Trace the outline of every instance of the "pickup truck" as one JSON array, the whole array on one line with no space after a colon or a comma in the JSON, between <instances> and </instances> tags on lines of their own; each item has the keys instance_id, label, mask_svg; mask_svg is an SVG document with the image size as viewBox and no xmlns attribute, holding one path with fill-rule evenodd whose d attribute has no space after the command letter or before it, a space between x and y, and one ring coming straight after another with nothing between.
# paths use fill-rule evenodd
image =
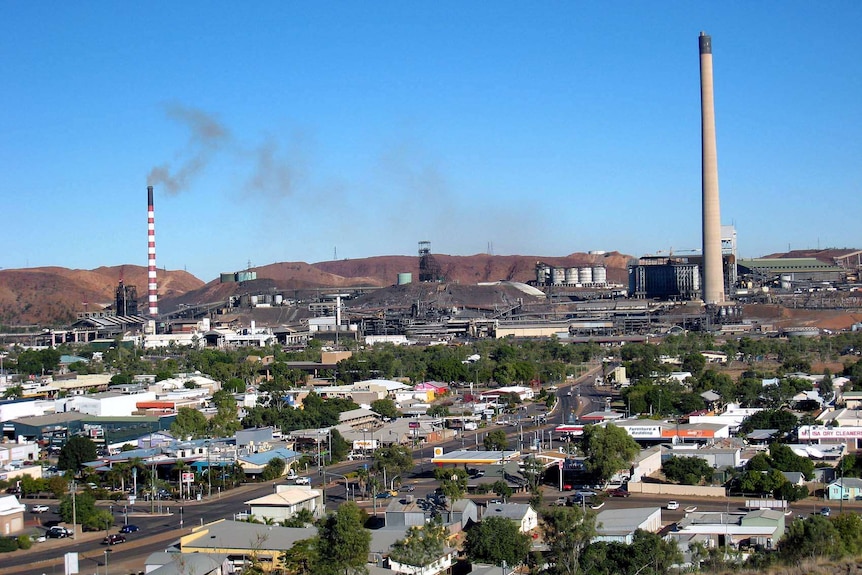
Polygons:
<instances>
[{"instance_id":1,"label":"pickup truck","mask_svg":"<svg viewBox=\"0 0 862 575\"><path fill-rule=\"evenodd\" d=\"M310 480L308 477L300 476L295 479L294 483L297 485L310 485Z\"/></svg>"}]
</instances>

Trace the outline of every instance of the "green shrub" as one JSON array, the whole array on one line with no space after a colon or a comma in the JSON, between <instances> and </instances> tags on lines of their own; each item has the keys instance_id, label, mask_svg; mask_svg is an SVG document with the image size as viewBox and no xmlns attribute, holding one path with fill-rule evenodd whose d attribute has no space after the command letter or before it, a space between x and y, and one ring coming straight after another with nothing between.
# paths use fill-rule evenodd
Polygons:
<instances>
[{"instance_id":1,"label":"green shrub","mask_svg":"<svg viewBox=\"0 0 862 575\"><path fill-rule=\"evenodd\" d=\"M32 538L28 535L20 535L17 539L17 546L21 549L26 550L31 548L33 544Z\"/></svg>"},{"instance_id":2,"label":"green shrub","mask_svg":"<svg viewBox=\"0 0 862 575\"><path fill-rule=\"evenodd\" d=\"M18 549L18 542L16 538L5 538L0 538L0 553L3 553L15 551Z\"/></svg>"}]
</instances>

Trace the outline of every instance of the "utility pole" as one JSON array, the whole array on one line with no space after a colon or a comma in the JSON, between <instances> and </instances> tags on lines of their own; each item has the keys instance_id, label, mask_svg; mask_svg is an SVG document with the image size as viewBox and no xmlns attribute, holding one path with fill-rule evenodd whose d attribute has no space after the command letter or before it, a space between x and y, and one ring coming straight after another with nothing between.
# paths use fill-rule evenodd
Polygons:
<instances>
[{"instance_id":1,"label":"utility pole","mask_svg":"<svg viewBox=\"0 0 862 575\"><path fill-rule=\"evenodd\" d=\"M70 488L72 497L73 515L73 519L72 538L76 539L76 504L76 482L73 480L70 484Z\"/></svg>"}]
</instances>

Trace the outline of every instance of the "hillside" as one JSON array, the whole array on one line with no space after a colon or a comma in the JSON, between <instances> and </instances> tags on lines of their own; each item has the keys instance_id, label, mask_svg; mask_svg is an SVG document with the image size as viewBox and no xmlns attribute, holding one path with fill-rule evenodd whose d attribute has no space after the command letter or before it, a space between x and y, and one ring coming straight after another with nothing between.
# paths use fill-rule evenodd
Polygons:
<instances>
[{"instance_id":1,"label":"hillside","mask_svg":"<svg viewBox=\"0 0 862 575\"><path fill-rule=\"evenodd\" d=\"M36 325L66 325L74 321L77 313L87 310L96 311L113 304L116 288L122 276L125 283L136 287L141 305L145 305L147 294L147 267L125 265L112 267L102 267L92 270L75 270L57 267L0 270L0 324L7 326ZM160 297L168 298L200 288L204 283L186 271L169 271L159 270Z\"/></svg>"},{"instance_id":2,"label":"hillside","mask_svg":"<svg viewBox=\"0 0 862 575\"><path fill-rule=\"evenodd\" d=\"M412 273L415 282L419 278L418 256L379 256L370 258L329 261L312 264L301 262L285 262L254 268L258 279L253 282L223 284L217 279L206 284L185 271L159 271L159 307L162 312L171 311L181 305L194 305L224 300L233 295L249 292L307 290L317 288L381 287L395 285L399 273ZM113 302L115 290L122 275L126 284L136 286L141 307L145 307L147 291L147 271L146 267L126 265L88 270L72 270L58 267L0 270L0 323L7 326L30 325L69 325L80 311L101 309ZM487 281L506 280L526 282L534 280L536 263L540 261L554 267L606 266L608 282L627 283L626 267L631 257L614 252L603 255L573 254L564 257L475 255L465 256L433 255L443 274L450 283L469 285Z\"/></svg>"}]
</instances>

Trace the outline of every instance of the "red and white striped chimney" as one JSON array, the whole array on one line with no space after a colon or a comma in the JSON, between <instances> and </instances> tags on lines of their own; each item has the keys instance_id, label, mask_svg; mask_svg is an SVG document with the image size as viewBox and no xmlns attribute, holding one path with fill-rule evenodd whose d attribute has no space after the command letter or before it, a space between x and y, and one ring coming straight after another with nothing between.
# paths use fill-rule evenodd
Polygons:
<instances>
[{"instance_id":1,"label":"red and white striped chimney","mask_svg":"<svg viewBox=\"0 0 862 575\"><path fill-rule=\"evenodd\" d=\"M148 196L148 314L153 317L158 316L157 287L156 256L155 247L154 212L153 190L153 186L147 186Z\"/></svg>"}]
</instances>

